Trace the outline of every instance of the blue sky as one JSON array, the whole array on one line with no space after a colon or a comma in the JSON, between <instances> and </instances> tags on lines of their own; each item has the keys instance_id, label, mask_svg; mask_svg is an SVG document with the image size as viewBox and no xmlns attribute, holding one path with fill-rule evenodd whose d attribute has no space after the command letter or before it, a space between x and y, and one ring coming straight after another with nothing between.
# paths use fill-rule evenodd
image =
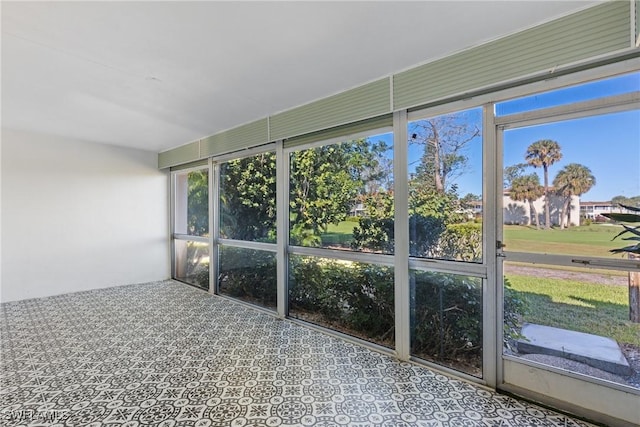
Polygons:
<instances>
[{"instance_id":1,"label":"blue sky","mask_svg":"<svg viewBox=\"0 0 640 427\"><path fill-rule=\"evenodd\" d=\"M636 110L510 130L505 131L504 146L504 166L525 162L524 155L529 144L541 139L552 139L559 143L564 158L549 168L549 178L550 184L557 172L570 163L579 163L588 167L596 178L596 185L580 198L584 201L607 201L618 194L630 197L640 195L640 111ZM505 102L496 105L497 115L503 115L560 105L640 90L640 72L600 81ZM469 144L464 154L469 157L469 167L465 174L456 179L459 194L463 196L468 193L482 194L482 168L481 139ZM409 149L410 163L417 161L422 153L422 146L410 144ZM475 109L468 118L481 124L480 109ZM543 182L542 169L529 168L526 173L537 172Z\"/></svg>"},{"instance_id":2,"label":"blue sky","mask_svg":"<svg viewBox=\"0 0 640 427\"><path fill-rule=\"evenodd\" d=\"M578 163L588 167L596 179L596 185L588 192L581 196L582 201L607 201L618 194L628 197L640 195L640 110L612 114L505 131L504 165L510 165L524 161L524 154L530 143L542 139L552 139L559 143L563 156L561 160L549 167L549 181L552 182L553 178L562 167L570 163ZM539 175L542 183L542 171L539 167L536 171Z\"/></svg>"}]
</instances>

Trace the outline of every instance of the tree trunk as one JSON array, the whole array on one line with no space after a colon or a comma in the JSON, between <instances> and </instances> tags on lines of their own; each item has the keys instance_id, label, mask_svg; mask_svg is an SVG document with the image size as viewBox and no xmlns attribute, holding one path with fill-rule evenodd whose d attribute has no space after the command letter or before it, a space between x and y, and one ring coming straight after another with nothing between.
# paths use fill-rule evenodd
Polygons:
<instances>
[{"instance_id":1,"label":"tree trunk","mask_svg":"<svg viewBox=\"0 0 640 427\"><path fill-rule=\"evenodd\" d=\"M537 212L534 205L532 201L529 201L530 207L530 217L532 217L535 221L536 229L540 229L540 226L537 214Z\"/></svg>"},{"instance_id":2,"label":"tree trunk","mask_svg":"<svg viewBox=\"0 0 640 427\"><path fill-rule=\"evenodd\" d=\"M550 216L550 209L548 189L548 166L545 164L543 164L544 178L544 188L545 210L545 229L551 229Z\"/></svg>"},{"instance_id":3,"label":"tree trunk","mask_svg":"<svg viewBox=\"0 0 640 427\"><path fill-rule=\"evenodd\" d=\"M439 136L437 128L432 122L429 122L431 126L433 134L434 158L434 178L436 190L441 193L444 192L444 186L441 168L440 161L440 151Z\"/></svg>"},{"instance_id":4,"label":"tree trunk","mask_svg":"<svg viewBox=\"0 0 640 427\"><path fill-rule=\"evenodd\" d=\"M561 211L559 217L559 224L561 229L568 228L569 228L570 222L567 214L568 212L568 207L570 203L570 197L566 198L563 202ZM565 220L566 222L566 228L565 225Z\"/></svg>"}]
</instances>

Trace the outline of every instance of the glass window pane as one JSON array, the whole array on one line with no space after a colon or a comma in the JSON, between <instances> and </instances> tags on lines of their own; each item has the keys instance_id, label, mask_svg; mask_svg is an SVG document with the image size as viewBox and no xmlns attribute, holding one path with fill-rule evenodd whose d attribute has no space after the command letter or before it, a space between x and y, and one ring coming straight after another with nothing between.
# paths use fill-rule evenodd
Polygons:
<instances>
[{"instance_id":1,"label":"glass window pane","mask_svg":"<svg viewBox=\"0 0 640 427\"><path fill-rule=\"evenodd\" d=\"M277 309L277 301L276 254L272 252L242 248L219 246L219 275L218 279L219 293L267 308Z\"/></svg>"},{"instance_id":2,"label":"glass window pane","mask_svg":"<svg viewBox=\"0 0 640 427\"><path fill-rule=\"evenodd\" d=\"M411 355L478 377L482 377L483 322L482 297L482 278L441 273L413 270L410 273L411 289Z\"/></svg>"},{"instance_id":3,"label":"glass window pane","mask_svg":"<svg viewBox=\"0 0 640 427\"><path fill-rule=\"evenodd\" d=\"M640 323L632 321L629 295L633 283L640 283L640 271L628 272L611 270L506 262L504 286L504 353L572 372L626 385L640 389L640 365L636 362L640 353ZM636 298L636 314L640 309Z\"/></svg>"},{"instance_id":4,"label":"glass window pane","mask_svg":"<svg viewBox=\"0 0 640 427\"><path fill-rule=\"evenodd\" d=\"M482 108L468 110L410 122L408 127L409 143L409 206L410 256L472 262L482 262Z\"/></svg>"},{"instance_id":5,"label":"glass window pane","mask_svg":"<svg viewBox=\"0 0 640 427\"><path fill-rule=\"evenodd\" d=\"M601 214L626 211L619 203L640 207L640 125L640 110L589 117L509 130L504 132L504 160L503 231L507 251L598 257L621 257L609 250L627 245L619 238L612 240L622 229Z\"/></svg>"},{"instance_id":6,"label":"glass window pane","mask_svg":"<svg viewBox=\"0 0 640 427\"><path fill-rule=\"evenodd\" d=\"M208 168L200 170L175 174L175 233L182 234L202 236L207 236L209 233Z\"/></svg>"},{"instance_id":7,"label":"glass window pane","mask_svg":"<svg viewBox=\"0 0 640 427\"><path fill-rule=\"evenodd\" d=\"M497 116L502 116L540 109L570 104L572 103L592 100L607 96L619 95L640 90L640 71L635 73L618 76L606 79L533 95L503 102L496 104L495 112Z\"/></svg>"},{"instance_id":8,"label":"glass window pane","mask_svg":"<svg viewBox=\"0 0 640 427\"><path fill-rule=\"evenodd\" d=\"M182 240L174 240L175 256L175 279L200 287L209 290L209 247L207 243L197 242Z\"/></svg>"},{"instance_id":9,"label":"glass window pane","mask_svg":"<svg viewBox=\"0 0 640 427\"><path fill-rule=\"evenodd\" d=\"M291 316L388 347L393 348L395 344L394 325L394 277L392 268L368 264L306 256L292 255L290 259L289 272L289 315Z\"/></svg>"},{"instance_id":10,"label":"glass window pane","mask_svg":"<svg viewBox=\"0 0 640 427\"><path fill-rule=\"evenodd\" d=\"M268 152L245 158L230 161L222 164L220 170L220 237L230 239L266 242L276 242L276 157L274 152Z\"/></svg>"},{"instance_id":11,"label":"glass window pane","mask_svg":"<svg viewBox=\"0 0 640 427\"><path fill-rule=\"evenodd\" d=\"M393 164L392 134L384 134L295 152L290 155L290 240L293 245L393 254Z\"/></svg>"}]
</instances>

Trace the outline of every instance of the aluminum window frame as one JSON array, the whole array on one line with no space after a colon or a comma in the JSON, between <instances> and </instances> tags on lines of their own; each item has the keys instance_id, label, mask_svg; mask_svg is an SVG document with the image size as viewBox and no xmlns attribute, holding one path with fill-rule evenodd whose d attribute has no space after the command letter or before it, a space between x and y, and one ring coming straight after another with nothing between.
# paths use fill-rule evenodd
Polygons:
<instances>
[{"instance_id":1,"label":"aluminum window frame","mask_svg":"<svg viewBox=\"0 0 640 427\"><path fill-rule=\"evenodd\" d=\"M504 356L502 352L503 296L502 282L503 272L501 259L505 254L496 248L496 242L502 240L502 224L497 218L501 204L500 191L501 187L503 142L501 136L504 130L525 123L548 123L552 119L562 120L582 114L575 111L576 105L597 115L606 108L624 108L622 100L617 107L589 105L594 100L541 109L511 115L495 116L495 105L500 102L612 77L640 70L640 56L613 63L606 64L606 58L597 59L606 65L582 70L575 70L570 73L531 83L516 82L516 86L462 99L443 99L426 106L398 110L393 113L393 125L285 148L283 140L217 156L208 157L207 164L177 169L170 172L170 204L171 276L175 277L175 240L208 241L210 257L210 279L209 292L219 295L217 277L220 245L275 252L277 265L277 317L288 318L288 276L289 254L302 255L366 263L394 268L395 328L395 349L381 348L376 344L305 322L290 320L395 356L402 360L413 360L437 370L498 389L504 382ZM378 254L296 246L289 243L289 188L290 156L292 152L378 135L392 132L393 138L394 207L395 254ZM483 263L468 263L456 261L410 257L408 250L408 225L407 124L411 121L478 107L483 107L482 151L483 155ZM410 355L409 286L409 269L457 274L482 278L483 288L483 378L479 379L441 365L424 361ZM219 238L219 199L220 165L224 162L253 156L274 150L276 155L276 243L252 242ZM175 232L175 175L209 168L209 237L184 235ZM565 266L589 266L627 271L640 268L640 261L536 254L536 262ZM510 262L524 259L531 260L531 253L507 252ZM250 304L252 308L265 310L259 306ZM249 304L235 299L240 304ZM585 377L575 376L584 381Z\"/></svg>"},{"instance_id":2,"label":"aluminum window frame","mask_svg":"<svg viewBox=\"0 0 640 427\"><path fill-rule=\"evenodd\" d=\"M211 162L208 160L206 164L201 164L201 161L195 162L198 165L177 168L169 172L170 202L170 247L171 265L170 272L172 280L176 280L199 289L204 290L193 284L182 281L176 277L176 250L175 241L177 240L190 242L208 243L209 257L209 293L213 292L211 279L214 261L211 242L213 233L211 220L212 218L213 208L211 201L212 185L211 187L212 175ZM176 194L177 188L176 181L178 175L182 175L201 170L207 170L208 176L208 214L209 236L197 236L180 233L175 233L176 225Z\"/></svg>"},{"instance_id":3,"label":"aluminum window frame","mask_svg":"<svg viewBox=\"0 0 640 427\"><path fill-rule=\"evenodd\" d=\"M282 190L278 207L284 209L277 213L282 216L278 222L278 235L282 237L283 244L280 253L283 263L279 268L279 275L284 283L282 287L282 311L279 303L279 315L295 323L302 324L349 341L355 342L385 354L389 354L404 360L409 360L408 353L408 332L409 326L402 326L398 318L403 311L398 311L399 304L398 299L398 282L398 260L397 253L391 254L371 253L359 251L352 251L290 245L290 222L289 218L291 154L297 152L324 146L342 143L361 138L367 138L378 135L391 134L393 139L394 206L397 210L397 180L395 179L397 159L396 124L398 114L394 114L392 126L386 126L362 132L348 133L342 136L324 139L300 145L285 148L283 143L280 150L282 154L281 163L282 168L279 186ZM355 262L393 268L394 272L395 335L396 339L395 348L388 348L372 342L319 325L314 324L298 319L289 316L289 279L288 275L289 255L297 255ZM398 244L398 234L395 238L397 250ZM399 345L403 348L407 350L399 350Z\"/></svg>"},{"instance_id":4,"label":"aluminum window frame","mask_svg":"<svg viewBox=\"0 0 640 427\"><path fill-rule=\"evenodd\" d=\"M491 166L486 161L492 156L485 144L489 131L486 127L487 121L486 116L492 103L479 103L479 99L467 99L414 111L407 113L407 132L410 123L431 118L480 108L482 128L481 132L482 144L482 198L483 206L488 206L492 200L487 197L491 193L491 187L486 184L487 166ZM409 264L411 268L453 273L458 272L484 278L487 278L487 248L491 246L488 242L483 212L482 237L482 262L471 262L441 259L437 258L423 258L409 255ZM408 182L408 175L404 177Z\"/></svg>"},{"instance_id":5,"label":"aluminum window frame","mask_svg":"<svg viewBox=\"0 0 640 427\"><path fill-rule=\"evenodd\" d=\"M406 342L402 343L408 359L475 383L495 387L496 381L495 343L496 329L496 321L494 315L496 308L496 296L495 287L489 279L494 277L492 270L494 257L491 249L495 240L495 228L486 218L493 218L493 202L496 192L491 170L495 167L493 113L493 102L489 102L492 94L484 96L460 100L409 111L405 114L404 131L407 137L410 123L421 120L481 108L482 179L483 222L482 227L482 262L469 262L431 258L414 257L409 254L408 208L408 154L405 155L402 179L406 191L405 210L401 213L407 218L406 255L406 295L401 296L406 300L406 306L400 309L410 311L409 291L410 293L409 270L428 271L479 278L482 284L482 323L483 327L482 376L478 377L410 354L410 324L407 319ZM408 152L408 139L406 137L405 148ZM399 260L399 265L404 262Z\"/></svg>"},{"instance_id":6,"label":"aluminum window frame","mask_svg":"<svg viewBox=\"0 0 640 427\"><path fill-rule=\"evenodd\" d=\"M209 159L213 174L213 191L210 191L211 197L211 204L214 208L213 215L209 215L213 225L211 236L210 290L214 294L263 311L280 316L280 304L278 299L275 313L271 308L265 307L221 294L218 280L220 269L219 263L220 259L220 248L224 246L242 249L259 250L278 254L280 246L279 233L276 242L272 243L220 238L220 232L220 180L222 164L233 161L245 159L257 156L261 154L273 152L276 156L276 232L278 228L278 199L280 190L278 183L278 155L281 142L274 142L261 145L244 150L213 157ZM277 292L280 293L281 282L279 273L280 263L279 257L276 255L277 281Z\"/></svg>"},{"instance_id":7,"label":"aluminum window frame","mask_svg":"<svg viewBox=\"0 0 640 427\"><path fill-rule=\"evenodd\" d=\"M540 395L532 387L540 387L539 382L559 381L558 378L566 377L566 381L576 381L592 391L599 387L599 392L613 390L626 396L640 396L640 390L623 385L509 355L503 353L504 290L502 283L504 261L567 267L581 267L589 269L600 269L624 271L640 271L640 261L617 258L593 257L565 254L559 255L525 252L513 252L495 247L495 257L496 265L491 267L490 272L495 272L496 296L495 301L497 305L495 314L496 328L495 357L496 363L495 388L525 396L531 396L557 408L569 408L573 413L583 400ZM537 93L520 94L527 91L508 91L496 94L496 101L492 102L494 109L492 131L495 137L495 157L496 165L492 179L496 182L496 188L501 187L500 182L503 173L504 133L507 130L597 116L640 109L640 90L620 95L603 96L595 99L500 116L495 115L495 104L522 96L527 96ZM619 63L569 75L562 79L563 84L553 83L539 92L546 92L640 71L640 59L635 58ZM495 224L496 242L504 242L504 231L502 221L502 198L496 195L495 205L498 209ZM539 374L524 380L519 384L508 382L510 377L518 377L524 372L532 372L535 370L547 376L536 382L531 378L538 378ZM615 417L615 409L607 412L594 412L589 415L608 421ZM588 407L580 410L591 411Z\"/></svg>"},{"instance_id":8,"label":"aluminum window frame","mask_svg":"<svg viewBox=\"0 0 640 427\"><path fill-rule=\"evenodd\" d=\"M560 122L621 112L640 110L640 90L622 95L606 96L593 100L580 102L557 107L553 107L505 116L496 118L496 133L500 141L501 151L499 155L499 164L495 171L500 174L504 165L502 157L504 149L504 132L508 130L543 124ZM541 264L565 266L574 266L630 271L640 271L640 261L600 257L594 257L565 254L558 255L511 251L507 250L499 250L499 256L508 261L519 261L537 264ZM498 216L502 220L502 202L498 198L496 202L499 209ZM502 241L502 221L499 221L497 225L500 231L498 240Z\"/></svg>"},{"instance_id":9,"label":"aluminum window frame","mask_svg":"<svg viewBox=\"0 0 640 427\"><path fill-rule=\"evenodd\" d=\"M371 256L377 261L371 263L388 266L393 265L393 260L394 254L369 253L360 251L352 251L300 246L290 244L290 229L291 225L289 220L290 186L290 178L291 156L292 153L298 152L325 146L338 144L361 138L367 138L378 135L391 134L393 138L393 154L395 163L395 157L396 144L394 132L394 127L384 126L386 127L377 128L363 132L346 134L343 136L320 140L297 146L283 148L283 164L286 171L285 182L282 184L286 189L283 203L286 207L286 211L282 213L286 221L285 231L287 236L287 253L338 259L353 260L359 262L370 262L360 260L360 256L345 255L345 258L341 258L339 254L359 254ZM395 182L395 169L394 171L394 184ZM394 207L395 205L395 193L394 195Z\"/></svg>"}]
</instances>

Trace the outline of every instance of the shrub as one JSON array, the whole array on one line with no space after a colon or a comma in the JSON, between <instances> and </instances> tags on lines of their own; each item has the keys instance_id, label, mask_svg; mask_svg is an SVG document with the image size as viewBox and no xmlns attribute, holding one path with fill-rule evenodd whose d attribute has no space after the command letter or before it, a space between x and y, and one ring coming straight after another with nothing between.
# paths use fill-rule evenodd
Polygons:
<instances>
[{"instance_id":1,"label":"shrub","mask_svg":"<svg viewBox=\"0 0 640 427\"><path fill-rule=\"evenodd\" d=\"M200 264L195 270L193 274L193 279L196 285L204 288L209 289L209 263L204 264Z\"/></svg>"},{"instance_id":2,"label":"shrub","mask_svg":"<svg viewBox=\"0 0 640 427\"><path fill-rule=\"evenodd\" d=\"M277 307L277 295L276 258L274 254L266 251L236 248L232 247L224 247L220 252L220 271L218 281L221 293L268 307Z\"/></svg>"},{"instance_id":3,"label":"shrub","mask_svg":"<svg viewBox=\"0 0 640 427\"><path fill-rule=\"evenodd\" d=\"M482 224L470 222L447 225L445 230L440 239L440 247L442 252L441 256L445 258L453 259L470 262L482 260Z\"/></svg>"},{"instance_id":4,"label":"shrub","mask_svg":"<svg viewBox=\"0 0 640 427\"><path fill-rule=\"evenodd\" d=\"M503 342L505 347L512 351L516 351L515 342L522 337L521 332L522 320L528 309L527 301L522 298L522 294L512 289L509 281L505 276L504 281L504 300Z\"/></svg>"},{"instance_id":5,"label":"shrub","mask_svg":"<svg viewBox=\"0 0 640 427\"><path fill-rule=\"evenodd\" d=\"M292 255L289 268L289 302L292 315L387 346L394 347L395 308L393 268L361 263ZM442 362L462 360L480 368L482 358L482 287L480 279L451 274L415 270L411 276L411 306L412 354ZM221 290L225 294L275 308L277 302L275 256L270 252L226 247L220 253L220 264L223 268L219 278ZM504 278L504 345L512 349L514 341L519 338L522 318L526 310L526 303ZM200 274L208 280L208 265L203 265ZM458 227L464 230L471 227Z\"/></svg>"},{"instance_id":6,"label":"shrub","mask_svg":"<svg viewBox=\"0 0 640 427\"><path fill-rule=\"evenodd\" d=\"M188 282L207 289L209 288L209 262L201 262L208 257L208 247L194 242L188 242L186 250L186 270L184 279Z\"/></svg>"},{"instance_id":7,"label":"shrub","mask_svg":"<svg viewBox=\"0 0 640 427\"><path fill-rule=\"evenodd\" d=\"M392 254L394 245L394 222L393 218L383 218L379 219L366 217L361 219L359 225L353 229L353 240L351 246L353 250L367 250L380 251ZM426 256L435 257L438 252L438 243L440 236L446 229L444 219L432 216L424 216L415 214L409 217L410 238L410 254L417 256Z\"/></svg>"},{"instance_id":8,"label":"shrub","mask_svg":"<svg viewBox=\"0 0 640 427\"><path fill-rule=\"evenodd\" d=\"M482 342L482 286L479 280L462 276L440 273L420 271L414 273L413 277L415 294L412 309L412 352L419 356L427 358L435 358L439 360L455 360L463 358L477 365L481 364Z\"/></svg>"},{"instance_id":9,"label":"shrub","mask_svg":"<svg viewBox=\"0 0 640 427\"><path fill-rule=\"evenodd\" d=\"M471 222L446 224L442 218L431 216L424 216L415 214L409 217L410 237L410 254L414 256L449 259L472 262L482 260L482 223ZM359 225L354 228L351 246L355 250L369 250L387 253L392 253L394 244L394 220L390 218L377 219L364 217L360 221Z\"/></svg>"},{"instance_id":10,"label":"shrub","mask_svg":"<svg viewBox=\"0 0 640 427\"><path fill-rule=\"evenodd\" d=\"M392 269L380 266L299 256L291 257L289 301L292 314L332 328L374 341L387 346L393 346L394 316L394 286ZM440 361L455 360L464 360L479 367L482 353L482 287L479 279L449 274L419 271L412 274L412 353L427 358L436 358ZM505 279L505 320L504 339L507 346L519 337L521 321L526 305Z\"/></svg>"},{"instance_id":11,"label":"shrub","mask_svg":"<svg viewBox=\"0 0 640 427\"><path fill-rule=\"evenodd\" d=\"M394 239L394 222L392 218L375 219L366 217L362 217L358 226L354 227L351 245L352 249L357 250L367 250L388 253L393 253Z\"/></svg>"},{"instance_id":12,"label":"shrub","mask_svg":"<svg viewBox=\"0 0 640 427\"><path fill-rule=\"evenodd\" d=\"M613 240L620 236L628 233L633 235L630 237L621 238L627 241L638 242L631 245L610 250L613 253L627 253L640 255L640 226L633 227L622 224L623 230L614 237ZM633 213L611 213L603 214L601 215L618 222L640 223L640 208L628 205L620 204L619 206L630 212L635 212Z\"/></svg>"},{"instance_id":13,"label":"shrub","mask_svg":"<svg viewBox=\"0 0 640 427\"><path fill-rule=\"evenodd\" d=\"M294 256L291 258L289 300L291 312L302 315L313 313L316 322L351 334L372 340L381 344L393 346L394 316L394 292L393 269L367 264Z\"/></svg>"},{"instance_id":14,"label":"shrub","mask_svg":"<svg viewBox=\"0 0 640 427\"><path fill-rule=\"evenodd\" d=\"M409 217L410 243L410 254L413 256L438 258L440 254L438 243L442 234L446 230L446 226L444 218L435 216L426 216L415 214Z\"/></svg>"}]
</instances>

